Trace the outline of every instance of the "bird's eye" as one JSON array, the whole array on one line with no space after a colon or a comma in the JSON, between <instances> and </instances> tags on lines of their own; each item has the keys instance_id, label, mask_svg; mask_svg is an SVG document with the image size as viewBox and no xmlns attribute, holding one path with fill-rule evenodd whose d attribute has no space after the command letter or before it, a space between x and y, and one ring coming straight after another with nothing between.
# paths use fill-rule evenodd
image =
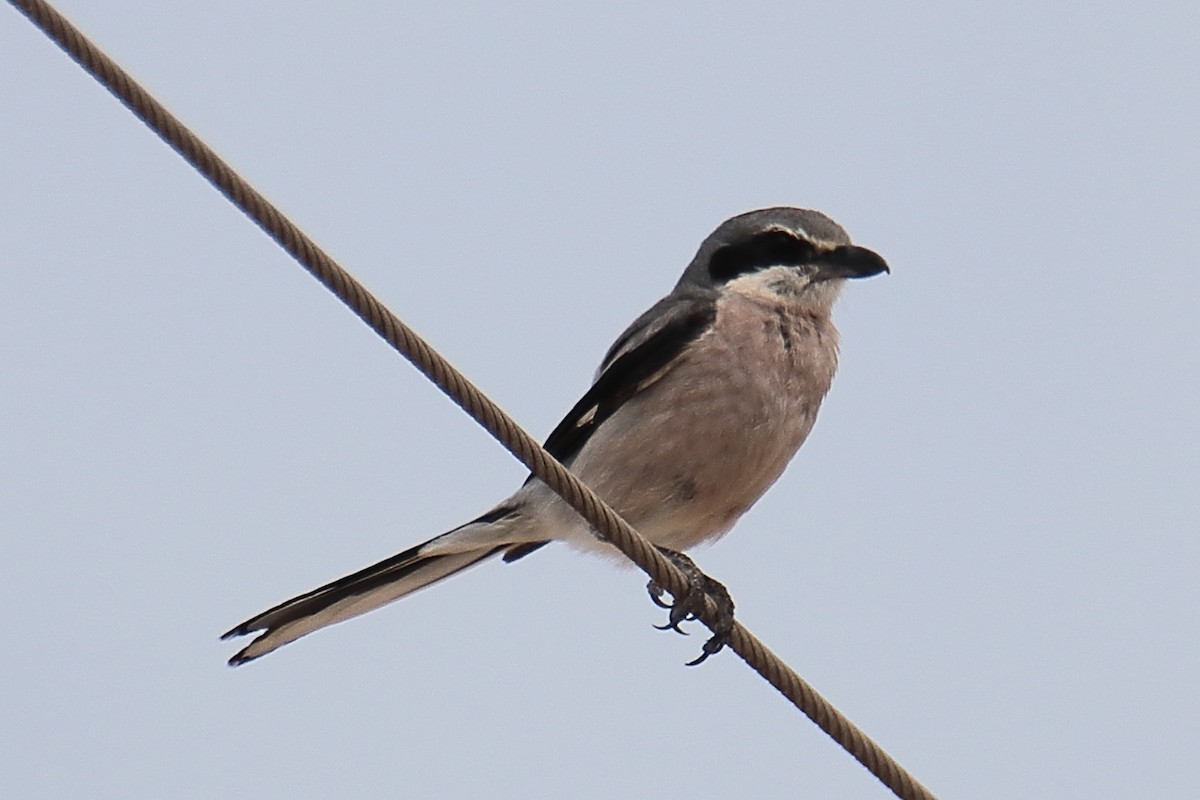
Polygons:
<instances>
[{"instance_id":1,"label":"bird's eye","mask_svg":"<svg viewBox=\"0 0 1200 800\"><path fill-rule=\"evenodd\" d=\"M710 276L717 282L726 282L742 275L773 266L798 266L809 263L814 259L815 250L810 243L784 231L767 231L753 236L743 241L720 247L711 257L709 267Z\"/></svg>"}]
</instances>

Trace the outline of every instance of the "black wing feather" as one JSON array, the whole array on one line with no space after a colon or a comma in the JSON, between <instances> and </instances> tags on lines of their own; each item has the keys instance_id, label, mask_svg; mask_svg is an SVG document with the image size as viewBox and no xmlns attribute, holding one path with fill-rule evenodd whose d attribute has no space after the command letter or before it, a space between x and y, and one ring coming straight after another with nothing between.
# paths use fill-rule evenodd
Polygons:
<instances>
[{"instance_id":1,"label":"black wing feather","mask_svg":"<svg viewBox=\"0 0 1200 800\"><path fill-rule=\"evenodd\" d=\"M637 320L617 342L606 357L603 370L589 389L546 439L544 447L560 461L565 462L579 452L595 430L642 387L643 382L660 371L712 325L716 315L716 306L712 299L691 297L682 302L680 298L669 298L670 305L664 308L665 299Z\"/></svg>"},{"instance_id":2,"label":"black wing feather","mask_svg":"<svg viewBox=\"0 0 1200 800\"><path fill-rule=\"evenodd\" d=\"M591 387L551 433L544 443L545 449L561 462L566 462L579 452L596 429L630 398L645 387L645 381L661 370L710 327L716 316L715 294L689 291L668 296L639 317L616 341L605 356L599 375ZM502 558L506 562L516 561L545 546L548 541L519 544L508 549Z\"/></svg>"}]
</instances>

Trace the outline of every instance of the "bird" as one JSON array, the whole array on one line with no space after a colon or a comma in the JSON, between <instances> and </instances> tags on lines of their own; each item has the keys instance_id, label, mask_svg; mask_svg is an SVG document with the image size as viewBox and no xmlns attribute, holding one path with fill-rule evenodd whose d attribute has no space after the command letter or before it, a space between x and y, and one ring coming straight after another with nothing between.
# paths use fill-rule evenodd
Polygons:
<instances>
[{"instance_id":1,"label":"bird","mask_svg":"<svg viewBox=\"0 0 1200 800\"><path fill-rule=\"evenodd\" d=\"M830 312L846 281L891 272L884 258L854 243L842 227L820 211L780 206L747 211L723 222L705 239L671 291L632 322L607 351L589 388L547 437L544 446L646 538L683 568L690 564L685 550L723 536L781 475L811 431L838 366L839 336ZM221 639L259 634L228 660L232 667L252 661L319 629L364 614L494 557L512 563L555 541L614 556L618 551L543 483L531 476L515 493L475 519L384 560L274 606L229 630ZM677 602L668 627L675 628L694 608ZM717 595L724 588L711 579L698 590ZM722 645L714 635L700 660ZM693 581L708 578L694 569L685 571Z\"/></svg>"}]
</instances>

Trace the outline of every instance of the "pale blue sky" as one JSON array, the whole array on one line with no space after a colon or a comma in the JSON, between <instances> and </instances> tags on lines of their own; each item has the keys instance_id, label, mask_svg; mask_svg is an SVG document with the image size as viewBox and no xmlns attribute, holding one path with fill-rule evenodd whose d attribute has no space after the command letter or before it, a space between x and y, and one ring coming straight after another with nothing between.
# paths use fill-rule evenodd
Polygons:
<instances>
[{"instance_id":1,"label":"pale blue sky","mask_svg":"<svg viewBox=\"0 0 1200 800\"><path fill-rule=\"evenodd\" d=\"M809 4L158 3L63 0L61 8L532 432L546 434L583 390L611 338L672 285L704 235L729 214L778 202L823 209L892 263L893 275L850 286L838 311L844 364L812 438L769 496L698 562L732 589L742 621L943 797L1196 797L1195 743L1200 736L1200 506L1198 172L1200 10L1195 3ZM424 797L886 798L888 792L730 654L685 670L701 640L660 633L640 575L554 547L515 565L490 565L233 671L220 632L267 606L388 555L479 513L523 480L522 468L343 308L10 7L0 11L0 248L0 603L0 795L7 798Z\"/></svg>"}]
</instances>

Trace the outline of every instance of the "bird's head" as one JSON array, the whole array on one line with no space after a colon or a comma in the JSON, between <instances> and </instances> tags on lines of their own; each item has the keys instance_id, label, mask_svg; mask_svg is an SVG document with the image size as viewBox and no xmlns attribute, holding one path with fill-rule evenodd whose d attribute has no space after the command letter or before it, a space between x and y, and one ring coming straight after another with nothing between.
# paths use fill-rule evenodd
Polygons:
<instances>
[{"instance_id":1,"label":"bird's head","mask_svg":"<svg viewBox=\"0 0 1200 800\"><path fill-rule=\"evenodd\" d=\"M852 244L846 231L828 217L817 211L787 207L775 207L747 212L727 220L705 239L695 257L682 276L678 287L747 288L770 292L822 307L831 307L846 279L870 277L890 270L884 259L871 250Z\"/></svg>"}]
</instances>

